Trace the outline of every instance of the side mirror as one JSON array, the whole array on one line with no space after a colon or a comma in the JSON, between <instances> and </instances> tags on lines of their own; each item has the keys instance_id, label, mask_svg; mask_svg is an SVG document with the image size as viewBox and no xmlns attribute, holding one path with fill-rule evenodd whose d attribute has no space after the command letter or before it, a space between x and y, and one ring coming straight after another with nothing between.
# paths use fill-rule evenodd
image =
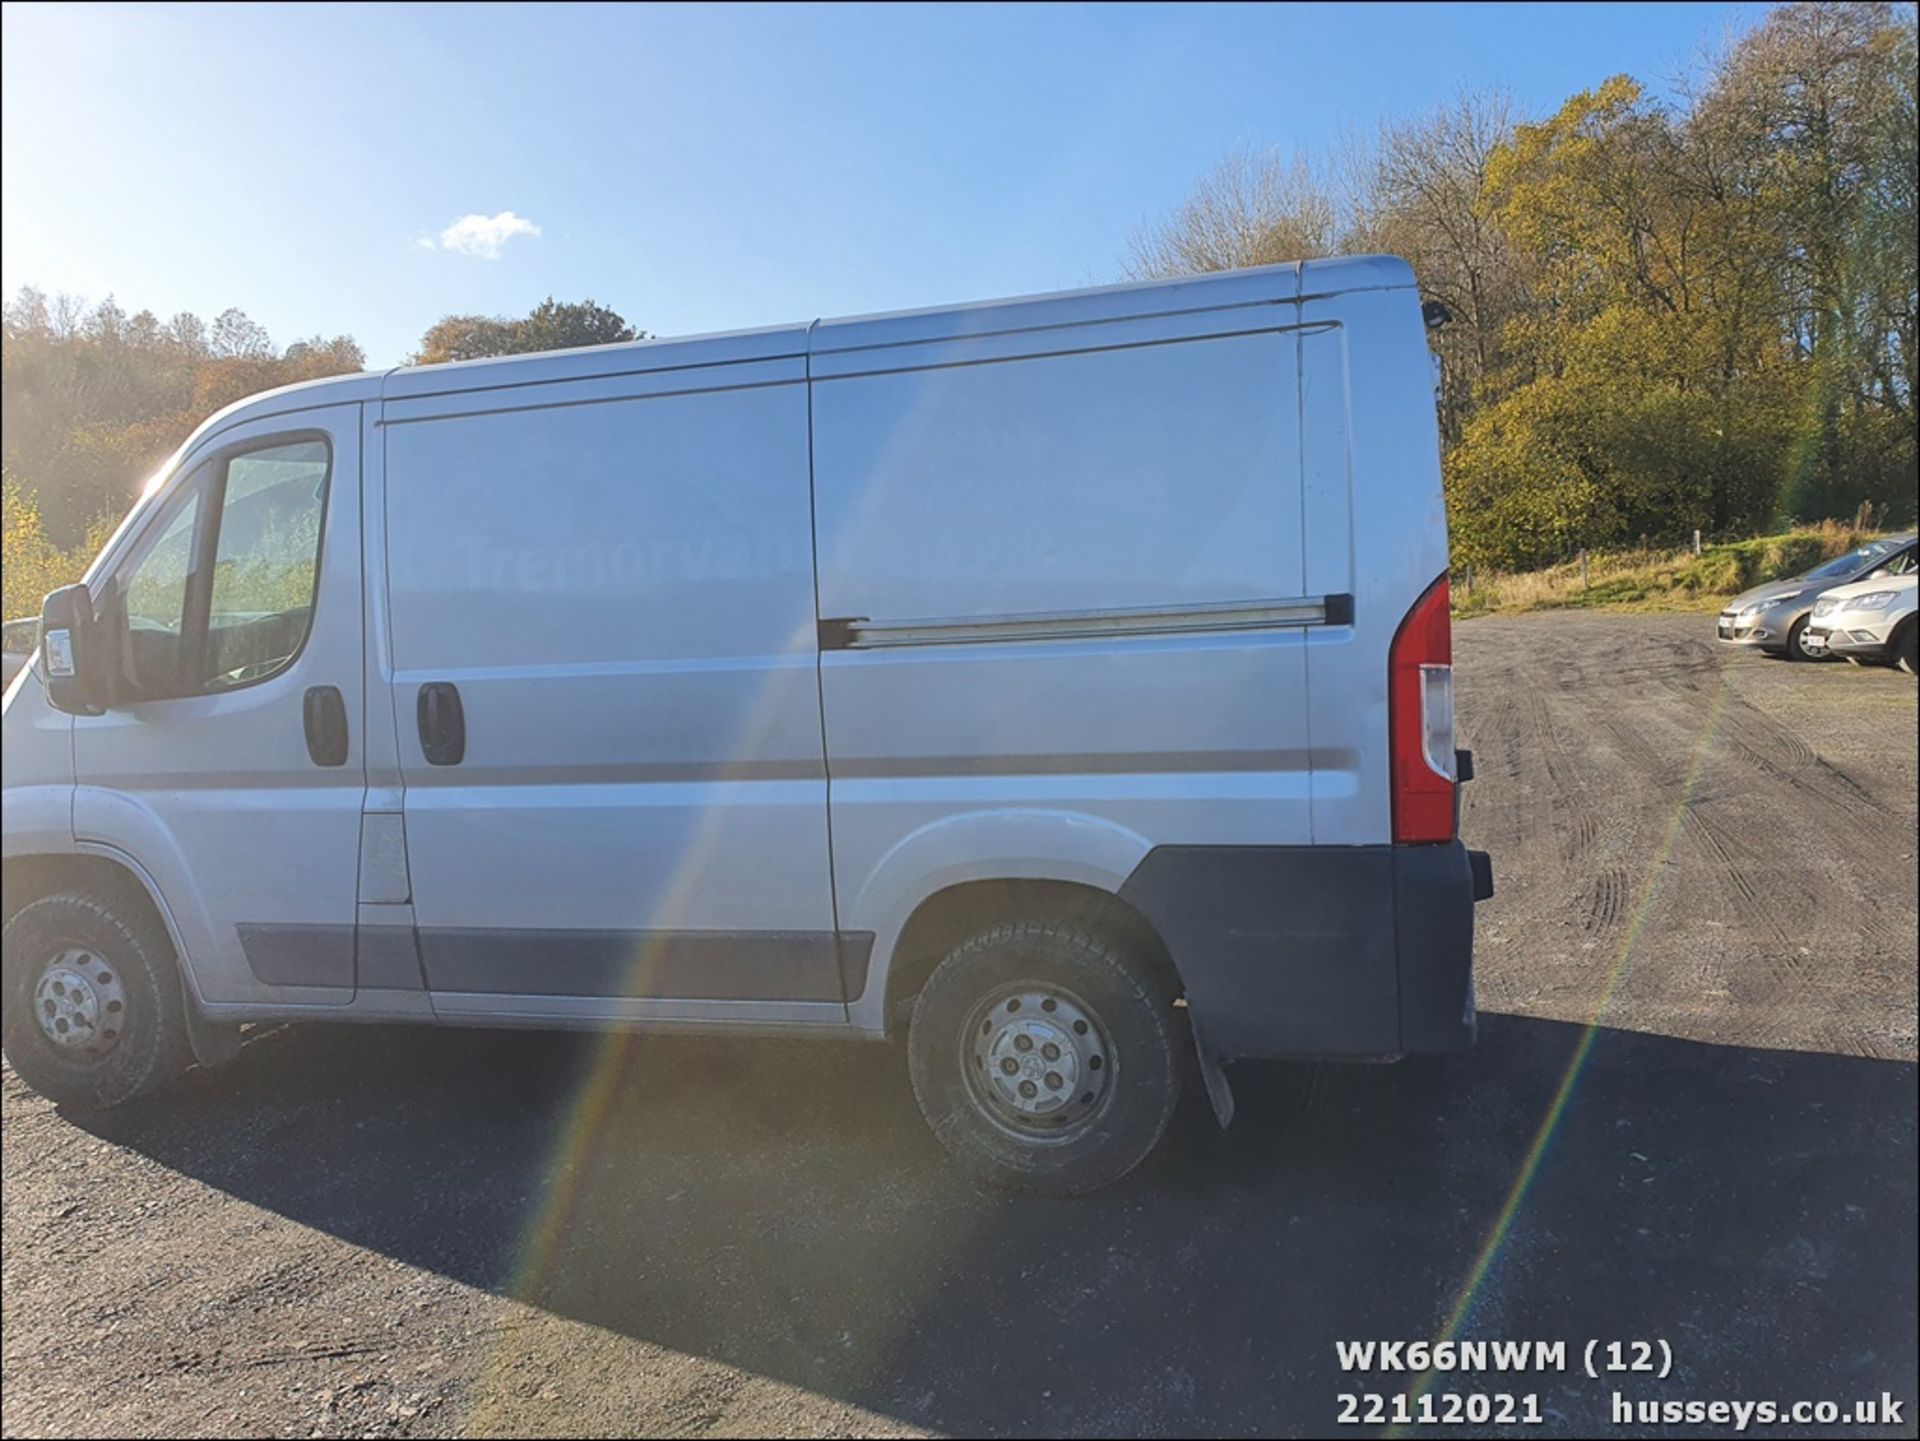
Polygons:
<instances>
[{"instance_id":1,"label":"side mirror","mask_svg":"<svg viewBox=\"0 0 1920 1441\"><path fill-rule=\"evenodd\" d=\"M50 593L43 603L39 652L41 675L50 703L59 710L74 714L99 714L104 710L105 690L92 599L86 584L73 584Z\"/></svg>"}]
</instances>

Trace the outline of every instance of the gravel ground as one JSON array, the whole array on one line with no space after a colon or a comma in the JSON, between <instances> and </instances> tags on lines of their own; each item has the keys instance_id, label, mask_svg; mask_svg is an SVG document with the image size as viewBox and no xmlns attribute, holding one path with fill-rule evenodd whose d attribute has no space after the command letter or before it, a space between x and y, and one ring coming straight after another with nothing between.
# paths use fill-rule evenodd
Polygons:
<instances>
[{"instance_id":1,"label":"gravel ground","mask_svg":"<svg viewBox=\"0 0 1920 1441\"><path fill-rule=\"evenodd\" d=\"M1194 1106L1164 1155L1122 1186L1080 1202L982 1195L956 1182L915 1113L899 1052L881 1047L301 1027L259 1035L234 1065L101 1121L61 1115L5 1074L0 1426L6 1434L1239 1433L1326 1434L1341 1391L1401 1389L1406 1377L1342 1378L1334 1340L1431 1337L1459 1305L1463 1337L1568 1341L1569 1373L1437 1380L1435 1389L1537 1392L1550 1435L1609 1432L1608 1390L1579 1373L1586 1340L1665 1339L1673 1374L1620 1387L1638 1399L1899 1397L1916 1434L1915 683L1892 672L1789 665L1717 650L1703 618L1579 615L1481 619L1458 628L1462 733L1479 760L1463 821L1470 842L1494 852L1500 893L1479 912L1481 1044L1472 1055L1383 1066L1245 1065L1233 1073L1241 1116L1223 1135ZM1568 1099L1542 1148L1534 1140L1562 1091Z\"/></svg>"}]
</instances>

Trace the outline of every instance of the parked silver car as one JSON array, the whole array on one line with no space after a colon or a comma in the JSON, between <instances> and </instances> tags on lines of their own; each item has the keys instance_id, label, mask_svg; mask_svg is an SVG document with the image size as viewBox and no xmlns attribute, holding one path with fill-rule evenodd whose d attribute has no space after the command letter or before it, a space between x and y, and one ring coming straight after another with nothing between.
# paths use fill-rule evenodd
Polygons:
<instances>
[{"instance_id":1,"label":"parked silver car","mask_svg":"<svg viewBox=\"0 0 1920 1441\"><path fill-rule=\"evenodd\" d=\"M1902 560L1910 567L1915 550L1916 534L1909 532L1868 543L1820 565L1799 576L1757 586L1736 597L1717 618L1717 636L1721 642L1754 648L1800 661L1823 658L1821 653L1807 649L1805 635L1815 603L1823 593L1890 569Z\"/></svg>"}]
</instances>

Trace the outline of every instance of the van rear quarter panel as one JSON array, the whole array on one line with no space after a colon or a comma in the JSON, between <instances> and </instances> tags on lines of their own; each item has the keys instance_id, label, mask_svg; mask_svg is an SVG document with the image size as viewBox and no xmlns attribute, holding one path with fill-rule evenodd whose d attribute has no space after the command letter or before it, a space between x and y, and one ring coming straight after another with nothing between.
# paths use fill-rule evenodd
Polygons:
<instances>
[{"instance_id":1,"label":"van rear quarter panel","mask_svg":"<svg viewBox=\"0 0 1920 1441\"><path fill-rule=\"evenodd\" d=\"M1199 315L838 355L813 380L814 473L821 616L895 622L1298 599L1307 593L1296 308L1286 303L1219 313ZM886 958L915 903L945 886L985 877L1057 878L1115 890L1155 844L1308 844L1311 840L1306 627L1270 630L825 651L821 660L839 925L876 934L876 958ZM853 1019L871 1025L872 996Z\"/></svg>"},{"instance_id":2,"label":"van rear quarter panel","mask_svg":"<svg viewBox=\"0 0 1920 1441\"><path fill-rule=\"evenodd\" d=\"M1448 569L1448 543L1435 414L1435 376L1416 289L1406 287L1352 292L1304 302L1303 391L1309 584L1334 588L1341 581L1355 598L1353 625L1310 631L1306 650L1313 757L1313 840L1321 846L1378 845L1392 841L1386 671L1392 639L1414 602Z\"/></svg>"}]
</instances>

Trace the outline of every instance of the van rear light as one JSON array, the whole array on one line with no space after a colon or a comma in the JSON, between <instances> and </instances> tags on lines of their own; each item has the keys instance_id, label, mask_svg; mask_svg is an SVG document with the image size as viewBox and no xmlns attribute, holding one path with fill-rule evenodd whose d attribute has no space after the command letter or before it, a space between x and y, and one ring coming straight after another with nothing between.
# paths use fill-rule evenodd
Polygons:
<instances>
[{"instance_id":1,"label":"van rear light","mask_svg":"<svg viewBox=\"0 0 1920 1441\"><path fill-rule=\"evenodd\" d=\"M1447 577L1443 575L1414 604L1394 637L1389 658L1389 708L1393 832L1395 844L1451 842L1455 833L1455 760L1451 660L1450 594Z\"/></svg>"},{"instance_id":2,"label":"van rear light","mask_svg":"<svg viewBox=\"0 0 1920 1441\"><path fill-rule=\"evenodd\" d=\"M1453 700L1450 665L1423 664L1420 668L1423 753L1428 768L1456 783L1455 764Z\"/></svg>"}]
</instances>

